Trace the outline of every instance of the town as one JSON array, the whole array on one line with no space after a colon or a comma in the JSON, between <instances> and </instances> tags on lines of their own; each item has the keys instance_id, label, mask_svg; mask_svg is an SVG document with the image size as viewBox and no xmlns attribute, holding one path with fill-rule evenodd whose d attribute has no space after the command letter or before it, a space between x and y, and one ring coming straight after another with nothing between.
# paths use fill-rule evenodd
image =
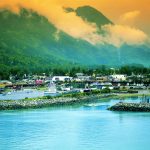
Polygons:
<instances>
[{"instance_id":1,"label":"town","mask_svg":"<svg viewBox=\"0 0 150 150\"><path fill-rule=\"evenodd\" d=\"M133 74L133 72L131 75L112 73L114 74L108 75L96 74L90 75L79 72L81 73L77 73L73 76L63 75L64 76L59 75L55 76L47 76L44 72L40 75L26 75L25 73L22 79L15 79L15 76L10 76L9 80L0 80L0 92L1 96L11 95L13 92L22 91L26 92L27 93L32 93L33 89L35 91L40 91L44 93L45 94L40 96L42 96L56 94L66 93L85 92L87 93L93 91L108 93L112 92L115 93L134 93L145 94L149 93L150 87L150 74L138 75ZM39 95L34 94L34 97L38 97ZM26 95L24 98L29 96Z\"/></svg>"}]
</instances>

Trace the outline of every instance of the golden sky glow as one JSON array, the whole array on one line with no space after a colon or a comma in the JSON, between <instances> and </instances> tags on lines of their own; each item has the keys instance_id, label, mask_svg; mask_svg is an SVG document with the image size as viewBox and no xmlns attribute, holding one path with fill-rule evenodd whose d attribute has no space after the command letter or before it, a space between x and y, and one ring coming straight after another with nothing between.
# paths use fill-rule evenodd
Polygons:
<instances>
[{"instance_id":1,"label":"golden sky glow","mask_svg":"<svg viewBox=\"0 0 150 150\"><path fill-rule=\"evenodd\" d=\"M8 8L14 11L14 12L18 12L20 6L29 9L31 9L48 18L48 20L54 24L58 29L62 30L72 36L76 38L81 38L88 41L92 43L99 41L103 42L108 41L112 44L111 42L116 43L115 46L120 45L123 41L127 43L132 43L136 44L136 41L141 43L147 39L147 35L150 35L150 31L149 27L150 25L150 21L149 17L150 15L150 11L149 6L150 0L0 0L0 8ZM101 37L95 33L96 29L94 24L89 24L85 22L79 17L77 17L75 13L65 13L62 7L71 7L75 8L81 6L89 5L99 10L117 25L112 27L110 26L105 26L103 29L107 31L110 35L109 39L105 37ZM127 35L126 38L121 38L121 34L127 33L125 32L128 31L133 34ZM118 37L114 37L113 32L117 33Z\"/></svg>"},{"instance_id":2,"label":"golden sky glow","mask_svg":"<svg viewBox=\"0 0 150 150\"><path fill-rule=\"evenodd\" d=\"M115 22L118 23L119 21L119 17L128 12L137 11L139 11L140 12L139 17L134 24L138 27L142 29L150 34L150 28L149 30L150 22L150 0L65 0L61 0L59 1L64 1L64 5L72 6L77 7L83 5L90 5L94 7L103 13L109 18Z\"/></svg>"}]
</instances>

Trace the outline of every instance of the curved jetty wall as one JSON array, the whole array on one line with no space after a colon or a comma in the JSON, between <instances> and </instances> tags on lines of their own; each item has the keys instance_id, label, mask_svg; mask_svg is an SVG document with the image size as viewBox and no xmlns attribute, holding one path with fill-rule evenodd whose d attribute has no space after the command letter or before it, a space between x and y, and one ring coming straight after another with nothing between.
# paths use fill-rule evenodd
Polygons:
<instances>
[{"instance_id":1,"label":"curved jetty wall","mask_svg":"<svg viewBox=\"0 0 150 150\"><path fill-rule=\"evenodd\" d=\"M95 99L104 98L114 96L114 95L109 94L111 95L94 95L79 97L59 97L48 99L44 99L28 100L29 99L21 100L10 100L0 101L0 110L8 110L21 109L38 108L47 107L55 105L65 105L69 104L82 103L94 100Z\"/></svg>"},{"instance_id":2,"label":"curved jetty wall","mask_svg":"<svg viewBox=\"0 0 150 150\"><path fill-rule=\"evenodd\" d=\"M108 109L108 110L115 111L123 111L138 112L150 112L150 104L148 103L117 103L116 105L112 106L109 108Z\"/></svg>"}]
</instances>

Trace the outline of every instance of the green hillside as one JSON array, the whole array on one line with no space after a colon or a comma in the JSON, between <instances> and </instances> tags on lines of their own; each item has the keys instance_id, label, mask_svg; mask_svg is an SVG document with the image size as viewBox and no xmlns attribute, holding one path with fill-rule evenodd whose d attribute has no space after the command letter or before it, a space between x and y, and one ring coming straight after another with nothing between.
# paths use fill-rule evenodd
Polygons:
<instances>
[{"instance_id":1,"label":"green hillside","mask_svg":"<svg viewBox=\"0 0 150 150\"><path fill-rule=\"evenodd\" d=\"M29 71L40 71L47 69L59 68L63 68L67 69L74 66L79 66L100 65L104 64L109 65L116 65L120 64L118 57L118 50L114 47L110 45L95 46L85 41L80 39L76 39L63 32L58 32L57 28L52 24L44 17L40 16L36 13L28 10L22 9L19 15L13 13L7 10L0 11L0 67L0 75L6 73L14 72L17 69ZM124 64L129 62L132 63L141 63L148 66L150 64L149 60L143 58L150 56L150 50L146 47L135 48L127 46L124 46L121 50L121 57ZM99 26L104 24L113 23L102 14L93 8L87 6L85 7L81 7L76 10L77 14L83 19L89 22L95 22Z\"/></svg>"},{"instance_id":2,"label":"green hillside","mask_svg":"<svg viewBox=\"0 0 150 150\"><path fill-rule=\"evenodd\" d=\"M106 63L106 58L105 60L102 53L101 55L97 48L90 44L84 41L75 39L66 34L62 32L59 33L59 39L56 38L57 30L51 23L49 23L47 19L41 16L40 16L33 12L22 9L20 15L13 14L9 11L5 10L0 12L0 53L1 51L0 59L0 63L2 70L7 70L15 68L20 68L28 70L40 70L48 68L60 68L64 67L64 68L80 64L87 65L95 64L100 63Z\"/></svg>"}]
</instances>

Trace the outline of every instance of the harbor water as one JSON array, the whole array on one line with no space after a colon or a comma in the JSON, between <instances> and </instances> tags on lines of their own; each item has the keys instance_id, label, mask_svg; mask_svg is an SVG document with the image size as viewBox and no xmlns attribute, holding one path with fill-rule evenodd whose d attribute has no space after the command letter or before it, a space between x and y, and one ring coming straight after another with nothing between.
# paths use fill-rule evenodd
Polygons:
<instances>
[{"instance_id":1,"label":"harbor water","mask_svg":"<svg viewBox=\"0 0 150 150\"><path fill-rule=\"evenodd\" d=\"M146 113L112 112L107 110L108 107L118 102L119 100L112 99L110 100L97 100L96 102L83 105L70 106L56 107L52 107L48 108L11 111L0 111L0 150L62 150L128 150L149 150L150 136L150 113ZM138 98L130 98L125 101L130 102L138 102L141 100Z\"/></svg>"}]
</instances>

